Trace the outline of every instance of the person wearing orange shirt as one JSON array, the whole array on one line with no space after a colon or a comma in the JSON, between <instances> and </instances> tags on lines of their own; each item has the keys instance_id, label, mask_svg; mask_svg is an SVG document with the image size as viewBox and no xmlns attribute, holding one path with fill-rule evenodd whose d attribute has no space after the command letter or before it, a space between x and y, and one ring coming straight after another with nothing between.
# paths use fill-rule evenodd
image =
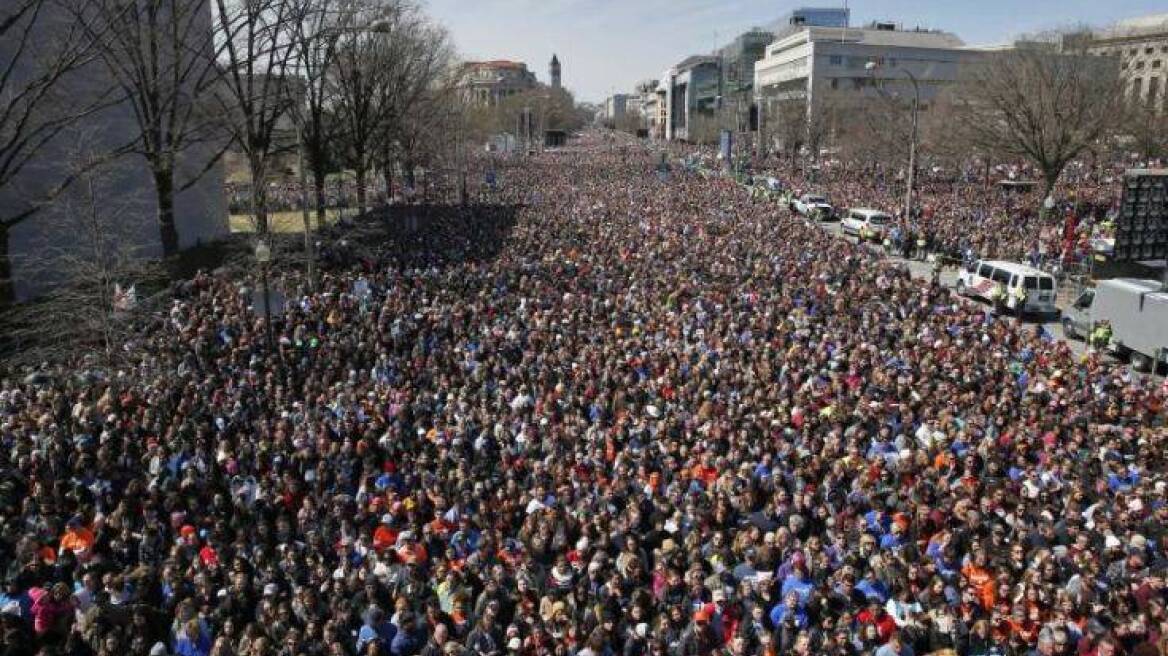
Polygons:
<instances>
[{"instance_id":1,"label":"person wearing orange shirt","mask_svg":"<svg viewBox=\"0 0 1168 656\"><path fill-rule=\"evenodd\" d=\"M700 461L691 469L691 477L702 482L704 486L709 486L716 480L719 474L717 468L713 466L713 456L707 453L702 456Z\"/></svg>"},{"instance_id":2,"label":"person wearing orange shirt","mask_svg":"<svg viewBox=\"0 0 1168 656\"><path fill-rule=\"evenodd\" d=\"M96 539L92 530L84 525L80 516L74 516L68 521L65 531L60 540L59 553L71 552L76 555L79 560L84 561L90 556Z\"/></svg>"},{"instance_id":3,"label":"person wearing orange shirt","mask_svg":"<svg viewBox=\"0 0 1168 656\"><path fill-rule=\"evenodd\" d=\"M988 556L984 550L980 550L974 556L973 560L967 564L961 569L961 573L968 587L975 592L983 608L989 611L994 607L996 593L994 577L992 572L988 565Z\"/></svg>"},{"instance_id":4,"label":"person wearing orange shirt","mask_svg":"<svg viewBox=\"0 0 1168 656\"><path fill-rule=\"evenodd\" d=\"M428 558L428 554L426 548L416 540L416 538L411 531L404 531L399 536L396 551L399 558L403 563L410 564L422 564L426 562Z\"/></svg>"},{"instance_id":5,"label":"person wearing orange shirt","mask_svg":"<svg viewBox=\"0 0 1168 656\"><path fill-rule=\"evenodd\" d=\"M374 531L372 536L374 549L379 553L387 549L393 548L397 542L398 536L398 532L391 527L392 521L392 515L386 514L382 516L380 524Z\"/></svg>"}]
</instances>

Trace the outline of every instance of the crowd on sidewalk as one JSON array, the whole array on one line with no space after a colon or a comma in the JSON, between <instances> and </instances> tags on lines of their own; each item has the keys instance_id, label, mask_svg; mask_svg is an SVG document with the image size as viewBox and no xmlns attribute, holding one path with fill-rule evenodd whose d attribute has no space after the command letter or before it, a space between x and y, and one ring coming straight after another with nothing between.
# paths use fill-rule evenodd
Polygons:
<instances>
[{"instance_id":1,"label":"crowd on sidewalk","mask_svg":"<svg viewBox=\"0 0 1168 656\"><path fill-rule=\"evenodd\" d=\"M971 261L981 257L1022 262L1054 272L1075 271L1086 268L1086 262L1096 254L1097 238L1111 236L1108 223L1118 209L1124 165L1072 162L1053 191L1049 208L1043 206L1041 176L1024 165L1000 165L985 169L973 165L960 170L923 167L914 182L913 215L905 217L905 182L902 174L833 162L810 171L803 163L773 157L756 163L758 177L777 176L792 193L826 193L837 208L862 207L883 210L895 216L889 244L897 253L929 253L953 262Z\"/></svg>"},{"instance_id":2,"label":"crowd on sidewalk","mask_svg":"<svg viewBox=\"0 0 1168 656\"><path fill-rule=\"evenodd\" d=\"M501 171L494 201L329 266L313 291L292 271L278 278L290 301L274 320L272 349L247 281L206 273L180 286L170 309L125 349L125 364L111 372L50 369L28 377L13 371L0 382L0 654L246 656L715 656L967 654L973 656L1168 656L1168 467L1167 387L1094 355L1079 356L1044 331L957 301L951 292L751 196L730 180L655 171L659 156L633 144L617 151L594 133Z\"/></svg>"}]
</instances>

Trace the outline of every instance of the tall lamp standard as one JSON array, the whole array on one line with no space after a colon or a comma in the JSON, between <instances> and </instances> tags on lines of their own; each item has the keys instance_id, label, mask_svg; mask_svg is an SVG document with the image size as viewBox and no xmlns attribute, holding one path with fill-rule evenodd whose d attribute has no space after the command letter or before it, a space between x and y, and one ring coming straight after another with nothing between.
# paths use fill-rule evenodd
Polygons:
<instances>
[{"instance_id":1,"label":"tall lamp standard","mask_svg":"<svg viewBox=\"0 0 1168 656\"><path fill-rule=\"evenodd\" d=\"M449 112L449 118L457 123L457 128L455 134L455 157L456 175L458 179L458 194L459 204L465 206L468 201L466 148L464 136L465 113L455 109Z\"/></svg>"},{"instance_id":2,"label":"tall lamp standard","mask_svg":"<svg viewBox=\"0 0 1168 656\"><path fill-rule=\"evenodd\" d=\"M920 97L920 89L918 79L908 69L900 69L907 77L913 86L914 92L911 116L911 130L909 159L904 211L906 221L910 218L913 205L918 135L918 128ZM871 77L880 66L874 61L869 61L865 67ZM883 94L883 87L877 84L878 91Z\"/></svg>"},{"instance_id":3,"label":"tall lamp standard","mask_svg":"<svg viewBox=\"0 0 1168 656\"><path fill-rule=\"evenodd\" d=\"M274 349L274 335L272 321L271 300L269 274L269 268L272 258L272 251L266 240L261 239L255 246L255 253L256 261L260 265L262 285L267 347L270 354Z\"/></svg>"}]
</instances>

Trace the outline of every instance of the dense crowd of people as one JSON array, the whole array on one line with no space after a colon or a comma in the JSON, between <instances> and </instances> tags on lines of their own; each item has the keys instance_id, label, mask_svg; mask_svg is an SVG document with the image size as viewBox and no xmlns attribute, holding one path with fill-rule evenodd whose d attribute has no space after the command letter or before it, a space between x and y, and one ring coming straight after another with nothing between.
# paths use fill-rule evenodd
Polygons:
<instances>
[{"instance_id":1,"label":"dense crowd of people","mask_svg":"<svg viewBox=\"0 0 1168 656\"><path fill-rule=\"evenodd\" d=\"M587 134L572 146L502 169L491 206L472 206L327 268L314 290L292 271L279 278L290 300L274 321L271 349L248 281L204 273L181 286L168 312L125 348L125 365L113 371L50 370L0 381L0 565L0 654L567 656L989 655L1168 656L1166 387L1092 354L1081 357L1040 329L996 316L767 202L756 201L730 180L654 171L659 155Z\"/></svg>"},{"instance_id":2,"label":"dense crowd of people","mask_svg":"<svg viewBox=\"0 0 1168 656\"><path fill-rule=\"evenodd\" d=\"M895 215L894 236L898 238L897 251L925 251L956 261L984 258L1009 259L1056 271L1076 270L1095 254L1093 238L1107 237L1106 223L1118 210L1124 164L1071 162L1051 196L1052 207L1043 209L1041 176L1029 167L999 165L984 169L973 164L960 170L923 166L916 178L913 216L904 217L905 189L904 174L856 167L834 162L809 172L802 162L775 158L757 163L761 175L772 174L783 180L791 189L810 192L830 192L830 200L840 207L870 207Z\"/></svg>"},{"instance_id":3,"label":"dense crowd of people","mask_svg":"<svg viewBox=\"0 0 1168 656\"><path fill-rule=\"evenodd\" d=\"M315 209L316 189L310 186L306 195L302 192L300 184L294 181L270 182L265 192L268 211L275 212L300 210L303 198L307 197L311 209ZM354 208L357 204L357 187L351 182L329 181L325 187L324 206L329 209L346 208ZM245 214L250 212L253 202L250 184L229 183L224 186L228 210L229 214ZM367 189L367 198L374 199L384 196L384 188L371 185Z\"/></svg>"}]
</instances>

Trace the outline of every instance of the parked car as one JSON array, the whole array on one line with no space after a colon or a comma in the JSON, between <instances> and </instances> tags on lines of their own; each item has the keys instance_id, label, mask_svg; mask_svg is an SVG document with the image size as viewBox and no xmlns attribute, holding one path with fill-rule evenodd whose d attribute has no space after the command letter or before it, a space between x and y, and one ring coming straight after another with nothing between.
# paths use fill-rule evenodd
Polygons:
<instances>
[{"instance_id":1,"label":"parked car","mask_svg":"<svg viewBox=\"0 0 1168 656\"><path fill-rule=\"evenodd\" d=\"M829 220L834 218L835 210L824 196L817 194L804 194L796 198L792 203L792 209L800 215L810 218L818 218L822 220Z\"/></svg>"},{"instance_id":2,"label":"parked car","mask_svg":"<svg viewBox=\"0 0 1168 656\"><path fill-rule=\"evenodd\" d=\"M1066 338L1087 339L1100 322L1107 321L1111 328L1110 348L1120 357L1129 357L1136 369L1149 370L1157 357L1162 362L1168 362L1168 292L1159 281L1144 279L1121 278L1099 281L1096 287L1085 289L1061 318Z\"/></svg>"},{"instance_id":3,"label":"parked car","mask_svg":"<svg viewBox=\"0 0 1168 656\"><path fill-rule=\"evenodd\" d=\"M960 271L955 291L960 295L992 301L997 294L1002 294L1004 307L1018 314L1057 314L1058 310L1056 303L1057 287L1054 277L1040 270L1018 263L996 260L979 260L968 265ZM1026 289L1025 305L1019 307L1017 289Z\"/></svg>"},{"instance_id":4,"label":"parked car","mask_svg":"<svg viewBox=\"0 0 1168 656\"><path fill-rule=\"evenodd\" d=\"M893 220L891 216L881 211L868 208L853 208L846 211L841 222L841 229L844 233L856 236L867 235L869 239L878 241L883 239L885 231Z\"/></svg>"}]
</instances>

